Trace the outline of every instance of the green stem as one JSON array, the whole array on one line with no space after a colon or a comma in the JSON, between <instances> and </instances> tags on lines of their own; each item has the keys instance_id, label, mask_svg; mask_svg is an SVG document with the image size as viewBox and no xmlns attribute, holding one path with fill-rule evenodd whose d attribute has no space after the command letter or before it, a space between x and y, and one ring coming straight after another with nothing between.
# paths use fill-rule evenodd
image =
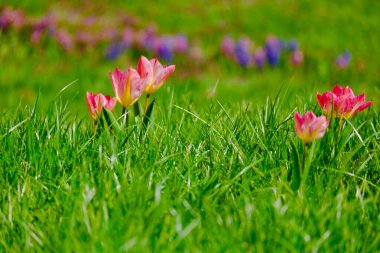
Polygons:
<instances>
[{"instance_id":1,"label":"green stem","mask_svg":"<svg viewBox=\"0 0 380 253\"><path fill-rule=\"evenodd\" d=\"M140 111L138 102L137 100L134 104L134 116L136 117L140 116Z\"/></svg>"},{"instance_id":2,"label":"green stem","mask_svg":"<svg viewBox=\"0 0 380 253\"><path fill-rule=\"evenodd\" d=\"M97 128L98 122L98 120L95 120L94 123L94 135L96 135Z\"/></svg>"},{"instance_id":3,"label":"green stem","mask_svg":"<svg viewBox=\"0 0 380 253\"><path fill-rule=\"evenodd\" d=\"M304 147L302 159L301 168L301 174L302 174L305 168L305 162L306 156L308 149L307 143L304 143Z\"/></svg>"},{"instance_id":4,"label":"green stem","mask_svg":"<svg viewBox=\"0 0 380 253\"><path fill-rule=\"evenodd\" d=\"M146 97L144 109L144 117L146 115L148 104L148 102L150 94L147 94Z\"/></svg>"}]
</instances>

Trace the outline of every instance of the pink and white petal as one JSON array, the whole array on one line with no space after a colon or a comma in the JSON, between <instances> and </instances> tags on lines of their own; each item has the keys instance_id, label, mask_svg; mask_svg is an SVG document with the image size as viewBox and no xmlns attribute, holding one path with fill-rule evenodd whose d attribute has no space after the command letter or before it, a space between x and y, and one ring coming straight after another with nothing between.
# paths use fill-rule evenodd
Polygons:
<instances>
[{"instance_id":1,"label":"pink and white petal","mask_svg":"<svg viewBox=\"0 0 380 253\"><path fill-rule=\"evenodd\" d=\"M106 109L112 111L116 105L117 99L118 98L110 98L109 94L107 97L106 95L107 102L104 106Z\"/></svg>"},{"instance_id":2,"label":"pink and white petal","mask_svg":"<svg viewBox=\"0 0 380 253\"><path fill-rule=\"evenodd\" d=\"M153 68L152 64L146 57L142 56L141 56L138 63L138 72L141 78L147 76L147 75L152 76L153 76Z\"/></svg>"},{"instance_id":3,"label":"pink and white petal","mask_svg":"<svg viewBox=\"0 0 380 253\"><path fill-rule=\"evenodd\" d=\"M164 68L161 72L157 77L156 82L155 80L155 85L158 86L162 85L162 83L166 81L175 70L175 65L171 65L169 66Z\"/></svg>"},{"instance_id":4,"label":"pink and white petal","mask_svg":"<svg viewBox=\"0 0 380 253\"><path fill-rule=\"evenodd\" d=\"M370 101L366 102L360 105L357 109L357 111L360 111L358 112L362 111L370 106L371 106L372 102L373 101Z\"/></svg>"}]
</instances>

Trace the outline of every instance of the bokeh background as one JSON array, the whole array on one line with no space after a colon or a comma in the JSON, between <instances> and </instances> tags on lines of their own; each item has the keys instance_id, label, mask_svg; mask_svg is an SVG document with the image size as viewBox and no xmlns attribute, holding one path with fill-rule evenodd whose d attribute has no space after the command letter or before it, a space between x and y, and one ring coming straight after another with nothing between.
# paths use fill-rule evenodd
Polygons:
<instances>
[{"instance_id":1,"label":"bokeh background","mask_svg":"<svg viewBox=\"0 0 380 253\"><path fill-rule=\"evenodd\" d=\"M130 66L135 67L140 56L157 57L166 64L176 64L176 71L168 83L156 95L164 98L172 88L177 96L187 95L194 105L201 105L208 99L214 98L224 103L247 102L259 104L276 95L282 86L288 87L297 100L297 94L306 94L316 103L315 93L330 89L334 84L349 85L357 92L365 92L377 108L380 86L380 1L371 0L337 0L333 1L283 0L266 1L262 0L186 1L169 0L157 1L67 1L27 0L21 1L0 1L0 104L3 110L11 111L18 107L33 106L38 96L38 106L44 111L53 100L61 99L75 114L86 115L85 91L113 94L108 72L117 68L124 69Z\"/></svg>"}]
</instances>

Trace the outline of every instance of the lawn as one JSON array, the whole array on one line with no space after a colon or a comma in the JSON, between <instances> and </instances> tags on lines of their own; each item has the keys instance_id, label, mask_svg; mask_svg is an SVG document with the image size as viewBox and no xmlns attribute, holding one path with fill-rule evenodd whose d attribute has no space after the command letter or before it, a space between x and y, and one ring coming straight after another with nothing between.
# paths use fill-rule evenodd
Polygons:
<instances>
[{"instance_id":1,"label":"lawn","mask_svg":"<svg viewBox=\"0 0 380 253\"><path fill-rule=\"evenodd\" d=\"M84 50L76 48L68 52L47 36L38 45L32 45L29 38L30 30L0 29L0 89L2 96L0 118L0 252L322 252L380 252L380 72L379 47L380 1L294 1L172 1L115 1L111 4L69 1L58 4L43 0L10 3L0 2L0 11L9 5L21 9L33 20L48 13L66 13L67 31L73 31L79 25L69 10L80 10L81 15L98 15L112 21L124 13L133 18L133 26L140 30L154 23L159 34L185 34L191 47L201 50L199 55L176 54L169 64L176 64L176 69L161 88L151 96L149 101L155 101L149 123L143 124L145 94L138 102L140 114L136 115L132 105L128 110L128 124L123 125L122 106L118 103L113 113L117 121L113 126L104 110L98 124L91 118L86 105L86 91L115 95L108 72L131 67L136 68L141 54L152 57L152 52L130 48L113 59L105 57L109 43L103 42ZM294 112L306 113L311 110L318 116L324 114L315 94L331 91L335 84L351 87L356 95L364 93L372 105L351 118L343 119L328 117L330 123L323 137L310 143L303 159L304 144L295 132ZM256 46L264 44L269 33L285 40L297 39L304 55L303 65L293 67L285 53L275 67L265 66L262 72L253 66L245 68L220 53L220 42L226 34L237 40L243 35L253 40ZM352 54L349 65L342 69L334 65L335 58L347 50Z\"/></svg>"}]
</instances>

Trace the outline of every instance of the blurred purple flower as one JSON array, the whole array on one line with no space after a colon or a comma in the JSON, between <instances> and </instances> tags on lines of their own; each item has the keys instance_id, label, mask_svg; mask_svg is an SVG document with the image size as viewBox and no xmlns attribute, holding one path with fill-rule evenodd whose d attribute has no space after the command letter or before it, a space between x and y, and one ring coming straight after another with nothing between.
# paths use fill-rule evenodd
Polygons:
<instances>
[{"instance_id":1,"label":"blurred purple flower","mask_svg":"<svg viewBox=\"0 0 380 253\"><path fill-rule=\"evenodd\" d=\"M173 50L171 46L170 39L169 37L161 37L160 39L156 40L156 43L154 43L154 50L158 57L162 58L163 59L168 63L169 63L172 61L173 55Z\"/></svg>"},{"instance_id":2,"label":"blurred purple flower","mask_svg":"<svg viewBox=\"0 0 380 253\"><path fill-rule=\"evenodd\" d=\"M30 39L32 44L37 44L41 39L45 32L48 32L49 37L50 36L54 36L56 29L57 18L53 15L52 14L48 14L37 20L32 23L32 32L31 37Z\"/></svg>"},{"instance_id":3,"label":"blurred purple flower","mask_svg":"<svg viewBox=\"0 0 380 253\"><path fill-rule=\"evenodd\" d=\"M30 41L33 45L37 44L40 41L43 34L43 30L33 30L31 34Z\"/></svg>"},{"instance_id":4,"label":"blurred purple flower","mask_svg":"<svg viewBox=\"0 0 380 253\"><path fill-rule=\"evenodd\" d=\"M140 49L144 49L148 51L153 50L154 44L155 44L157 40L156 33L156 29L154 25L149 25L145 30L140 32L137 37L137 45Z\"/></svg>"},{"instance_id":5,"label":"blurred purple flower","mask_svg":"<svg viewBox=\"0 0 380 253\"><path fill-rule=\"evenodd\" d=\"M335 66L339 69L343 69L347 68L350 62L351 54L349 51L345 51L344 53L338 56L335 60Z\"/></svg>"},{"instance_id":6,"label":"blurred purple flower","mask_svg":"<svg viewBox=\"0 0 380 253\"><path fill-rule=\"evenodd\" d=\"M296 52L294 51L298 50L299 46L298 41L294 39L287 41L286 44L286 49L290 51L291 52Z\"/></svg>"},{"instance_id":7,"label":"blurred purple flower","mask_svg":"<svg viewBox=\"0 0 380 253\"><path fill-rule=\"evenodd\" d=\"M26 23L24 13L20 10L13 10L12 8L8 7L6 7L0 15L0 29L6 29L10 26L12 26L16 28L17 29L22 28L25 24Z\"/></svg>"},{"instance_id":8,"label":"blurred purple flower","mask_svg":"<svg viewBox=\"0 0 380 253\"><path fill-rule=\"evenodd\" d=\"M235 49L235 47L233 39L229 36L225 36L222 40L221 45L221 50L222 52L226 57L233 58Z\"/></svg>"},{"instance_id":9,"label":"blurred purple flower","mask_svg":"<svg viewBox=\"0 0 380 253\"><path fill-rule=\"evenodd\" d=\"M135 33L132 29L128 28L127 28L123 31L122 36L122 40L125 47L127 48L131 46L133 44Z\"/></svg>"},{"instance_id":10,"label":"blurred purple flower","mask_svg":"<svg viewBox=\"0 0 380 253\"><path fill-rule=\"evenodd\" d=\"M117 59L122 52L126 49L122 43L113 43L106 49L106 53L105 57L108 59L113 61Z\"/></svg>"},{"instance_id":11,"label":"blurred purple flower","mask_svg":"<svg viewBox=\"0 0 380 253\"><path fill-rule=\"evenodd\" d=\"M253 60L254 62L256 67L260 70L262 70L267 59L266 58L266 53L264 49L262 48L260 48L256 50L253 56Z\"/></svg>"},{"instance_id":12,"label":"blurred purple flower","mask_svg":"<svg viewBox=\"0 0 380 253\"><path fill-rule=\"evenodd\" d=\"M304 56L302 51L301 50L297 50L293 52L292 51L291 58L291 64L294 66L298 66L302 64L303 62Z\"/></svg>"},{"instance_id":13,"label":"blurred purple flower","mask_svg":"<svg viewBox=\"0 0 380 253\"><path fill-rule=\"evenodd\" d=\"M55 38L58 43L58 44L62 46L64 50L68 51L68 52L72 50L73 48L73 40L72 36L66 31L61 29L60 30L59 29L55 35Z\"/></svg>"},{"instance_id":14,"label":"blurred purple flower","mask_svg":"<svg viewBox=\"0 0 380 253\"><path fill-rule=\"evenodd\" d=\"M188 41L186 36L182 34L181 34L174 36L173 41L173 48L174 52L181 53L185 53L187 51L188 47Z\"/></svg>"},{"instance_id":15,"label":"blurred purple flower","mask_svg":"<svg viewBox=\"0 0 380 253\"><path fill-rule=\"evenodd\" d=\"M96 37L90 32L86 31L80 31L75 34L75 41L80 45L86 47L86 46L93 47L96 45L97 41Z\"/></svg>"},{"instance_id":16,"label":"blurred purple flower","mask_svg":"<svg viewBox=\"0 0 380 253\"><path fill-rule=\"evenodd\" d=\"M240 39L235 45L235 55L236 59L241 66L246 68L247 67L250 65L250 52L249 48L250 44L250 41L246 39Z\"/></svg>"},{"instance_id":17,"label":"blurred purple flower","mask_svg":"<svg viewBox=\"0 0 380 253\"><path fill-rule=\"evenodd\" d=\"M280 56L283 46L280 40L276 37L271 35L272 36L268 36L267 39L265 47L267 58L268 61L272 67L277 66L279 63Z\"/></svg>"}]
</instances>

